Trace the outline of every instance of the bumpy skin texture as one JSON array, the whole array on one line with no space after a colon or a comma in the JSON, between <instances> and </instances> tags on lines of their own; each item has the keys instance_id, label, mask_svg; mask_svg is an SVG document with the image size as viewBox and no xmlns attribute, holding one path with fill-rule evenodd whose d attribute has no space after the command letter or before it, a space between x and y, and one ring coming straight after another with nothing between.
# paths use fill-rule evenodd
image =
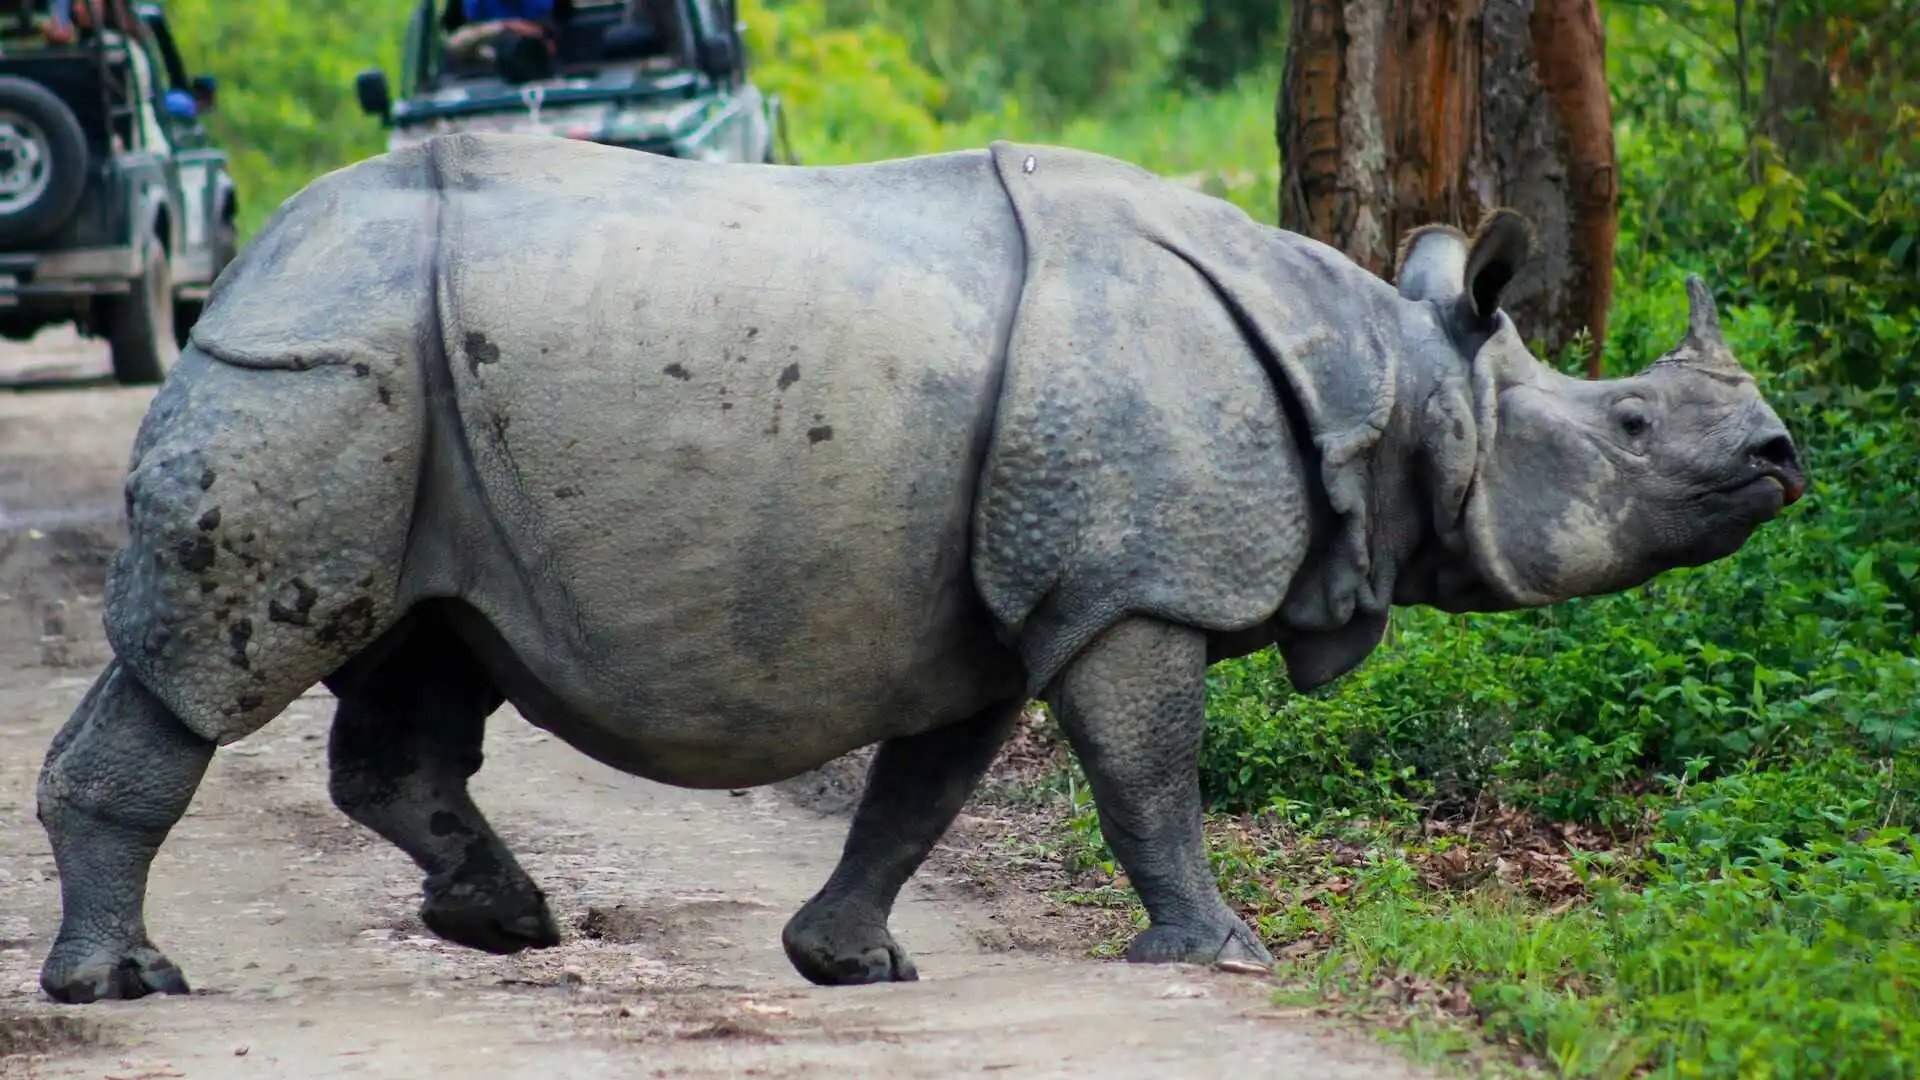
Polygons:
<instances>
[{"instance_id":1,"label":"bumpy skin texture","mask_svg":"<svg viewBox=\"0 0 1920 1080\"><path fill-rule=\"evenodd\" d=\"M149 941L143 917L148 869L162 842L188 806L214 752L214 744L193 734L118 662L111 662L51 744L38 786L37 815L49 835L61 880L63 919L57 939L42 967L41 986L54 999L77 1004L105 998L135 998L152 992L187 993L184 975Z\"/></svg>"},{"instance_id":2,"label":"bumpy skin texture","mask_svg":"<svg viewBox=\"0 0 1920 1080\"><path fill-rule=\"evenodd\" d=\"M1523 350L1497 300L1527 244L1523 225L1498 216L1476 235L1422 230L1404 248L1397 290L1324 247L1118 161L1059 148L1015 146L829 169L704 165L562 140L459 134L325 175L286 204L223 277L139 433L127 483L131 538L108 581L111 664L47 754L39 805L63 877L63 926L41 976L50 995L71 1002L185 988L141 925L146 868L219 744L247 735L318 680L341 698L330 748L332 795L342 810L408 853L426 874L422 918L447 939L502 953L558 940L544 899L468 797L486 716L504 700L588 755L648 779L700 788L770 783L875 741L882 744L838 868L782 934L795 968L822 984L914 979L914 964L886 928L895 897L970 795L1025 699L1053 701L1093 781L1103 828L1151 913L1131 958L1260 968L1269 957L1216 894L1202 849L1196 765L1207 663L1276 643L1302 690L1347 672L1376 647L1393 603L1488 611L1617 588L1730 551L1805 486L1789 438L1724 346L1703 284L1681 346L1634 379L1582 384L1556 376Z\"/></svg>"},{"instance_id":3,"label":"bumpy skin texture","mask_svg":"<svg viewBox=\"0 0 1920 1080\"><path fill-rule=\"evenodd\" d=\"M791 962L808 980L825 985L917 980L917 971L910 958L893 939L886 924L897 895L959 813L1010 732L1020 710L1019 700L994 705L964 722L913 736L886 741L876 754L838 866L826 884L785 926L781 940Z\"/></svg>"},{"instance_id":4,"label":"bumpy skin texture","mask_svg":"<svg viewBox=\"0 0 1920 1080\"><path fill-rule=\"evenodd\" d=\"M1250 970L1270 969L1273 959L1253 932L1227 908L1218 891L1204 845L1197 764L1204 723L1205 635L1190 628L1137 617L1113 626L1087 648L1060 679L1049 697L1092 785L1102 833L1128 873L1150 916L1151 926L1131 943L1127 958L1139 962L1187 962Z\"/></svg>"},{"instance_id":5,"label":"bumpy skin texture","mask_svg":"<svg viewBox=\"0 0 1920 1080\"><path fill-rule=\"evenodd\" d=\"M542 895L468 796L467 782L481 768L485 718L502 704L502 695L435 608L428 606L397 631L396 640L376 666L337 687L341 695L329 741L329 793L340 809L408 854L426 873L421 919L432 932L457 943L501 955L558 944L560 934Z\"/></svg>"}]
</instances>

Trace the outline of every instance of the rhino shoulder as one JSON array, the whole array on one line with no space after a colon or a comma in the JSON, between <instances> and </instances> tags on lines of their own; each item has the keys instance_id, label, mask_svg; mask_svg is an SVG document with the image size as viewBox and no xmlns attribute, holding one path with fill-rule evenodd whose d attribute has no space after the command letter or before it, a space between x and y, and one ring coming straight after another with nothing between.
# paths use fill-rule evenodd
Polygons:
<instances>
[{"instance_id":1,"label":"rhino shoulder","mask_svg":"<svg viewBox=\"0 0 1920 1080\"><path fill-rule=\"evenodd\" d=\"M1019 639L1036 694L1083 644L1129 613L1162 618L1214 632L1239 631L1275 616L1313 546L1316 576L1333 580L1334 626L1368 606L1370 465L1394 405L1392 288L1325 245L1256 223L1230 204L1175 185L1135 166L1081 151L999 142L991 148L1026 241L1028 263L975 520L975 577L990 611Z\"/></svg>"}]
</instances>

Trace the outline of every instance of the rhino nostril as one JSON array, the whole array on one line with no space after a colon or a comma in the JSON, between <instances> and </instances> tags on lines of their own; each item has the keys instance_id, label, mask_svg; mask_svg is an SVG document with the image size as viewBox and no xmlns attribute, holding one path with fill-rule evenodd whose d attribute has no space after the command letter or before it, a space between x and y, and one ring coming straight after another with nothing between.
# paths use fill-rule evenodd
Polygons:
<instances>
[{"instance_id":1,"label":"rhino nostril","mask_svg":"<svg viewBox=\"0 0 1920 1080\"><path fill-rule=\"evenodd\" d=\"M1750 453L1753 458L1781 468L1798 468L1798 463L1793 444L1789 437L1783 434L1769 438L1751 449Z\"/></svg>"}]
</instances>

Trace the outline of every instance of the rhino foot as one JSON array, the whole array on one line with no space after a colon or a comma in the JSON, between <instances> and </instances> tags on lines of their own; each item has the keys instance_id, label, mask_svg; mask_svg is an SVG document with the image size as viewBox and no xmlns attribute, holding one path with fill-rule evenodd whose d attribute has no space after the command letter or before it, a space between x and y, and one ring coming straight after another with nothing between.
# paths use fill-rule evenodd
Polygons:
<instances>
[{"instance_id":1,"label":"rhino foot","mask_svg":"<svg viewBox=\"0 0 1920 1080\"><path fill-rule=\"evenodd\" d=\"M444 884L429 880L420 913L423 924L436 935L456 944L499 955L513 954L525 950L550 948L560 944L560 933L542 892L529 881L507 884L489 883L485 885L458 879Z\"/></svg>"},{"instance_id":2,"label":"rhino foot","mask_svg":"<svg viewBox=\"0 0 1920 1080\"><path fill-rule=\"evenodd\" d=\"M917 971L911 957L900 947L882 921L809 905L796 914L782 932L782 944L791 963L808 981L825 986L918 981Z\"/></svg>"},{"instance_id":3,"label":"rhino foot","mask_svg":"<svg viewBox=\"0 0 1920 1080\"><path fill-rule=\"evenodd\" d=\"M1203 925L1155 924L1135 938L1126 955L1131 963L1182 963L1206 965L1234 973L1257 974L1272 973L1275 963L1270 953L1247 926L1239 919L1224 913L1221 920Z\"/></svg>"},{"instance_id":4,"label":"rhino foot","mask_svg":"<svg viewBox=\"0 0 1920 1080\"><path fill-rule=\"evenodd\" d=\"M115 947L70 940L57 941L42 967L40 987L54 1000L67 1004L86 1004L101 1000L132 1000L154 993L184 994L191 993L182 971L152 945L143 941L130 947Z\"/></svg>"}]
</instances>

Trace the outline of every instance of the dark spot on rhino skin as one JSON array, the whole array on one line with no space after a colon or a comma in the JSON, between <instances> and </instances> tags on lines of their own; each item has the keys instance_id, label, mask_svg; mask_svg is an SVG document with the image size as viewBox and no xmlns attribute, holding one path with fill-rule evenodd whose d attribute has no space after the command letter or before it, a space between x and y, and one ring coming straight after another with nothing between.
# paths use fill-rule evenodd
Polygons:
<instances>
[{"instance_id":1,"label":"dark spot on rhino skin","mask_svg":"<svg viewBox=\"0 0 1920 1080\"><path fill-rule=\"evenodd\" d=\"M295 578L291 583L296 593L292 605L283 604L277 597L269 602L268 612L270 621L305 627L311 624L310 613L318 598L318 592L302 579Z\"/></svg>"},{"instance_id":2,"label":"dark spot on rhino skin","mask_svg":"<svg viewBox=\"0 0 1920 1080\"><path fill-rule=\"evenodd\" d=\"M779 389L784 390L800 380L800 368L798 363L794 362L784 369L779 377L778 383Z\"/></svg>"},{"instance_id":3,"label":"dark spot on rhino skin","mask_svg":"<svg viewBox=\"0 0 1920 1080\"><path fill-rule=\"evenodd\" d=\"M256 693L247 693L240 696L237 701L240 710L244 712L252 711L264 704L264 697Z\"/></svg>"},{"instance_id":4,"label":"dark spot on rhino skin","mask_svg":"<svg viewBox=\"0 0 1920 1080\"><path fill-rule=\"evenodd\" d=\"M560 499L569 499L579 496L581 493L580 489L569 485L558 488L554 491L554 497Z\"/></svg>"},{"instance_id":5,"label":"dark spot on rhino skin","mask_svg":"<svg viewBox=\"0 0 1920 1080\"><path fill-rule=\"evenodd\" d=\"M756 337L760 331L758 327L751 326L747 328L746 335L749 340L750 340Z\"/></svg>"},{"instance_id":6,"label":"dark spot on rhino skin","mask_svg":"<svg viewBox=\"0 0 1920 1080\"><path fill-rule=\"evenodd\" d=\"M393 454L390 452L382 454L380 461L384 464L391 464L393 460Z\"/></svg>"},{"instance_id":7,"label":"dark spot on rhino skin","mask_svg":"<svg viewBox=\"0 0 1920 1080\"><path fill-rule=\"evenodd\" d=\"M201 579L199 587L202 596L211 593L218 588L218 583L210 579Z\"/></svg>"},{"instance_id":8,"label":"dark spot on rhino skin","mask_svg":"<svg viewBox=\"0 0 1920 1080\"><path fill-rule=\"evenodd\" d=\"M316 637L322 644L331 644L344 641L350 642L364 639L373 629L374 605L370 597L360 596L349 601L331 615L316 632Z\"/></svg>"},{"instance_id":9,"label":"dark spot on rhino skin","mask_svg":"<svg viewBox=\"0 0 1920 1080\"><path fill-rule=\"evenodd\" d=\"M779 434L782 406L782 402L776 399L772 416L769 426L763 432L769 435L775 435Z\"/></svg>"},{"instance_id":10,"label":"dark spot on rhino skin","mask_svg":"<svg viewBox=\"0 0 1920 1080\"><path fill-rule=\"evenodd\" d=\"M499 348L487 339L484 334L477 331L468 331L463 341L463 349L467 356L470 373L477 376L480 365L495 363L500 359Z\"/></svg>"},{"instance_id":11,"label":"dark spot on rhino skin","mask_svg":"<svg viewBox=\"0 0 1920 1080\"><path fill-rule=\"evenodd\" d=\"M444 810L434 811L429 820L429 829L433 835L442 837L457 834L471 836L475 831L464 823L454 813Z\"/></svg>"},{"instance_id":12,"label":"dark spot on rhino skin","mask_svg":"<svg viewBox=\"0 0 1920 1080\"><path fill-rule=\"evenodd\" d=\"M230 536L222 538L220 542L220 547L237 557L248 569L259 565L260 559L239 550Z\"/></svg>"},{"instance_id":13,"label":"dark spot on rhino skin","mask_svg":"<svg viewBox=\"0 0 1920 1080\"><path fill-rule=\"evenodd\" d=\"M384 382L377 386L376 392L378 401L384 406L392 407L391 392L389 388Z\"/></svg>"},{"instance_id":14,"label":"dark spot on rhino skin","mask_svg":"<svg viewBox=\"0 0 1920 1080\"><path fill-rule=\"evenodd\" d=\"M181 567L191 573L199 573L211 568L214 564L217 554L217 547L209 536L201 535L179 541L177 552Z\"/></svg>"},{"instance_id":15,"label":"dark spot on rhino skin","mask_svg":"<svg viewBox=\"0 0 1920 1080\"><path fill-rule=\"evenodd\" d=\"M663 369L663 373L678 380L685 381L691 378L690 372L680 363L676 362L668 365Z\"/></svg>"},{"instance_id":16,"label":"dark spot on rhino skin","mask_svg":"<svg viewBox=\"0 0 1920 1080\"><path fill-rule=\"evenodd\" d=\"M199 529L204 532L211 532L219 526L221 519L221 511L218 506L209 510L200 517L197 524Z\"/></svg>"},{"instance_id":17,"label":"dark spot on rhino skin","mask_svg":"<svg viewBox=\"0 0 1920 1080\"><path fill-rule=\"evenodd\" d=\"M810 445L832 440L833 435L833 428L829 425L821 425L809 429L807 435Z\"/></svg>"},{"instance_id":18,"label":"dark spot on rhino skin","mask_svg":"<svg viewBox=\"0 0 1920 1080\"><path fill-rule=\"evenodd\" d=\"M1464 441L1466 437L1466 432L1463 422L1456 418L1453 422L1452 427L1452 433L1455 440L1460 441Z\"/></svg>"},{"instance_id":19,"label":"dark spot on rhino skin","mask_svg":"<svg viewBox=\"0 0 1920 1080\"><path fill-rule=\"evenodd\" d=\"M209 490L216 480L216 474L214 470L210 468L205 468L199 479L199 485L202 491Z\"/></svg>"},{"instance_id":20,"label":"dark spot on rhino skin","mask_svg":"<svg viewBox=\"0 0 1920 1080\"><path fill-rule=\"evenodd\" d=\"M369 375L371 370L369 365L363 362L357 362L352 365L352 369L355 376L364 378Z\"/></svg>"},{"instance_id":21,"label":"dark spot on rhino skin","mask_svg":"<svg viewBox=\"0 0 1920 1080\"><path fill-rule=\"evenodd\" d=\"M248 669L250 665L245 649L251 637L253 629L250 619L243 617L231 625L229 637L232 650L232 663L243 669Z\"/></svg>"},{"instance_id":22,"label":"dark spot on rhino skin","mask_svg":"<svg viewBox=\"0 0 1920 1080\"><path fill-rule=\"evenodd\" d=\"M724 401L720 405L721 410L724 411L730 410L734 407L733 403Z\"/></svg>"}]
</instances>

